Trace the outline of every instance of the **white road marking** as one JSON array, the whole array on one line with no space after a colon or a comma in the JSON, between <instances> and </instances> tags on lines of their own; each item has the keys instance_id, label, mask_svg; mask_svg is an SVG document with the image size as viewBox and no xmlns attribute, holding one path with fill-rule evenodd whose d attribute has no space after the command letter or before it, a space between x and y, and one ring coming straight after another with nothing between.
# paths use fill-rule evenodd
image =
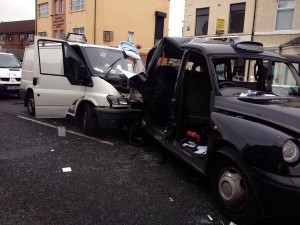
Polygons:
<instances>
[{"instance_id":1,"label":"white road marking","mask_svg":"<svg viewBox=\"0 0 300 225\"><path fill-rule=\"evenodd\" d=\"M67 133L70 133L84 138L96 141L101 143L106 144L113 146L114 144L111 142L107 141L92 137L76 132L70 130L66 130ZM28 121L29 121L39 124L49 127L53 128L58 129L58 126L56 126L46 123L36 120L26 117L20 116L19 116L17 117Z\"/></svg>"}]
</instances>

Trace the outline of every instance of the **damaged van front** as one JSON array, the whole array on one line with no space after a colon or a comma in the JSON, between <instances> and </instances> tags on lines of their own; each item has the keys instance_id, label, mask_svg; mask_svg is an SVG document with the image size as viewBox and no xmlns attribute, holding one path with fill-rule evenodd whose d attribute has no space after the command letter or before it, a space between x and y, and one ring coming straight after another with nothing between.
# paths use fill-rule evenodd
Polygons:
<instances>
[{"instance_id":1,"label":"damaged van front","mask_svg":"<svg viewBox=\"0 0 300 225\"><path fill-rule=\"evenodd\" d=\"M103 127L115 127L129 121L133 120L137 115L136 110L131 108L130 89L128 86L128 78L134 74L143 71L143 65L138 55L133 55L121 49L111 47L92 45L84 43L70 42L54 39L38 37L35 41L35 45L27 48L24 57L24 80L22 80L21 88L24 104L28 109L29 113L41 118L63 118L69 115L76 117L81 118L84 133L89 134L94 134L98 126Z\"/></svg>"}]
</instances>

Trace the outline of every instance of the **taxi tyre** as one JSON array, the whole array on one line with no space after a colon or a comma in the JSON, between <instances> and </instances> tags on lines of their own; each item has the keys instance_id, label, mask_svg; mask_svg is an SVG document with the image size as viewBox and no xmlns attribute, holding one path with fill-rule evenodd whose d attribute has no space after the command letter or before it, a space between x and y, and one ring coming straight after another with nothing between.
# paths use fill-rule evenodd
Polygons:
<instances>
[{"instance_id":1,"label":"taxi tyre","mask_svg":"<svg viewBox=\"0 0 300 225\"><path fill-rule=\"evenodd\" d=\"M26 102L27 100L26 106L27 104L27 107L28 113L33 116L35 115L35 106L34 97L33 93L28 93L27 98Z\"/></svg>"},{"instance_id":2,"label":"taxi tyre","mask_svg":"<svg viewBox=\"0 0 300 225\"><path fill-rule=\"evenodd\" d=\"M227 158L220 158L216 163L212 171L212 175L211 184L212 192L217 205L219 207L226 217L239 224L258 224L261 220L261 214L254 195L250 184L245 175L242 173L240 168Z\"/></svg>"},{"instance_id":3,"label":"taxi tyre","mask_svg":"<svg viewBox=\"0 0 300 225\"><path fill-rule=\"evenodd\" d=\"M83 115L82 124L83 133L87 135L94 135L97 129L97 127L98 123L96 114L94 110L90 104L86 104L84 107Z\"/></svg>"}]
</instances>

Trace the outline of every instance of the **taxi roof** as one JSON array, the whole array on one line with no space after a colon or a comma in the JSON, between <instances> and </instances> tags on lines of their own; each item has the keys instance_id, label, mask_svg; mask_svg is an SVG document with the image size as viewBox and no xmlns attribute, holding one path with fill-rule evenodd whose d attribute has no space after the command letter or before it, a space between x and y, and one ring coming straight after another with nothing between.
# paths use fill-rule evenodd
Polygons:
<instances>
[{"instance_id":1,"label":"taxi roof","mask_svg":"<svg viewBox=\"0 0 300 225\"><path fill-rule=\"evenodd\" d=\"M237 50L234 45L236 43L207 40L209 39L206 38L192 37L166 37L162 39L161 40L157 45L162 41L170 42L171 43L184 50L187 49L194 48L203 50L206 54L210 55L223 54L229 54L227 55L234 54L253 54L268 57L274 57L282 59L284 59L285 58L276 53L264 50L260 52L255 52L251 50L251 44L255 44L257 42L246 42L249 44L250 48L247 52L247 50L242 51L242 52Z\"/></svg>"}]
</instances>

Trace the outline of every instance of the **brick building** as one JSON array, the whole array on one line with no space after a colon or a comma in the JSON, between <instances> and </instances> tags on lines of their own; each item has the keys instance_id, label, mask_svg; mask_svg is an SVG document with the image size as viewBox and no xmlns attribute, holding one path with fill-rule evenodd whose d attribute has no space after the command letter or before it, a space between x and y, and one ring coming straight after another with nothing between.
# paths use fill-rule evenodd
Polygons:
<instances>
[{"instance_id":1,"label":"brick building","mask_svg":"<svg viewBox=\"0 0 300 225\"><path fill-rule=\"evenodd\" d=\"M0 51L11 52L15 54L21 59L22 59L23 53L28 41L32 41L34 37L35 31L35 20L24 20L24 21L2 22L0 24Z\"/></svg>"}]
</instances>

